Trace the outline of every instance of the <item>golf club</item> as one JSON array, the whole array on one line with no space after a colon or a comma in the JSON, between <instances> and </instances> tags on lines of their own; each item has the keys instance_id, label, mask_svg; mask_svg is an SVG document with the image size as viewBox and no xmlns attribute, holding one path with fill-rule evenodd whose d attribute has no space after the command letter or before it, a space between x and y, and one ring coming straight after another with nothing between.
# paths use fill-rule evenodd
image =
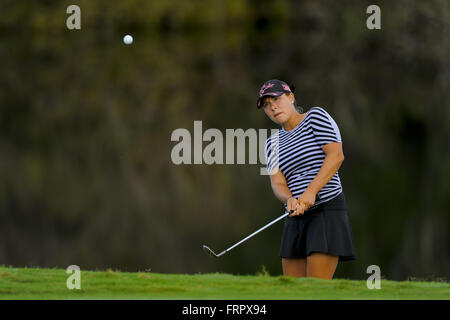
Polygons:
<instances>
[{"instance_id":1,"label":"golf club","mask_svg":"<svg viewBox=\"0 0 450 320\"><path fill-rule=\"evenodd\" d=\"M217 254L211 249L207 246L203 244L203 250L211 257L215 257L217 258L223 255L231 250L240 244L252 237L258 233L263 230L280 220L292 213L295 211L293 209L289 212L285 211L285 213L271 222L259 229L253 233L227 249L218 254ZM285 204L285 208L286 210L286 206Z\"/></svg>"}]
</instances>

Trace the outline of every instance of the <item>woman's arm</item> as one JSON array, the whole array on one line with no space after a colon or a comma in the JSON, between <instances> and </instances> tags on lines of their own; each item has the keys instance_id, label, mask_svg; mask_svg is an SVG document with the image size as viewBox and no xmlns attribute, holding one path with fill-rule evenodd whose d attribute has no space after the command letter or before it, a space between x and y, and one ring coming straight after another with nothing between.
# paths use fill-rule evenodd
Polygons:
<instances>
[{"instance_id":1,"label":"woman's arm","mask_svg":"<svg viewBox=\"0 0 450 320\"><path fill-rule=\"evenodd\" d=\"M322 149L325 151L326 156L320 170L316 176L311 182L305 191L312 192L315 196L330 180L339 169L344 159L341 143L336 142L325 145Z\"/></svg>"},{"instance_id":2,"label":"woman's arm","mask_svg":"<svg viewBox=\"0 0 450 320\"><path fill-rule=\"evenodd\" d=\"M282 173L278 168L275 173L271 174L270 177L272 189L276 197L284 204L289 199L287 206L287 211L294 210L297 206L297 199L293 198L291 192L288 187L286 179Z\"/></svg>"},{"instance_id":3,"label":"woman's arm","mask_svg":"<svg viewBox=\"0 0 450 320\"><path fill-rule=\"evenodd\" d=\"M344 159L342 148L342 144L337 142L325 144L322 148L326 155L326 156L320 170L314 179L313 179L304 192L298 199L299 205L297 210L292 214L295 215L302 214L310 207L315 203L315 199L316 195L330 180L339 169Z\"/></svg>"},{"instance_id":4,"label":"woman's arm","mask_svg":"<svg viewBox=\"0 0 450 320\"><path fill-rule=\"evenodd\" d=\"M275 173L271 174L270 177L272 189L276 197L283 203L285 203L289 197L292 197L292 194L287 185L287 183L286 179L282 173L278 168Z\"/></svg>"}]
</instances>

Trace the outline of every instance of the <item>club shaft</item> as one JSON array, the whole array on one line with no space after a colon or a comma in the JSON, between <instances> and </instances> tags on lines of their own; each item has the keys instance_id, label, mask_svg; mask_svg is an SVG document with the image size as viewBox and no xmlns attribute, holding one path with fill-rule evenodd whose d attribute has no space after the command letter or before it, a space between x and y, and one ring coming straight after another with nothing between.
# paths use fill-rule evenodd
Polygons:
<instances>
[{"instance_id":1,"label":"club shaft","mask_svg":"<svg viewBox=\"0 0 450 320\"><path fill-rule=\"evenodd\" d=\"M256 231L240 241L224 251L217 256L219 256L231 250L237 246L255 235L268 227L282 219L288 215L292 213L288 212L284 212L286 213L282 215L266 225L262 227Z\"/></svg>"}]
</instances>

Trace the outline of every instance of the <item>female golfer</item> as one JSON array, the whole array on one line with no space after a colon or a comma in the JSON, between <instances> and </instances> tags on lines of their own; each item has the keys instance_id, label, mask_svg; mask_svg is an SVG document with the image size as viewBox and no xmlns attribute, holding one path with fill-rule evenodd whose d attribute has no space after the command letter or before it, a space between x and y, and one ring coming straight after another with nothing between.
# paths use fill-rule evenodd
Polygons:
<instances>
[{"instance_id":1,"label":"female golfer","mask_svg":"<svg viewBox=\"0 0 450 320\"><path fill-rule=\"evenodd\" d=\"M279 80L269 80L261 88L257 102L257 107L262 108L270 119L282 127L279 131L267 139L265 148L267 163L272 188L275 195L286 207L288 211L293 210L293 213L286 218L281 242L280 255L282 262L283 273L288 276L332 279L339 261L347 261L356 259L356 255L351 227L347 214L346 201L338 173L339 168L344 159L339 128L331 116L322 107L313 107L306 113L298 112L295 98L293 93L295 88Z\"/></svg>"}]
</instances>

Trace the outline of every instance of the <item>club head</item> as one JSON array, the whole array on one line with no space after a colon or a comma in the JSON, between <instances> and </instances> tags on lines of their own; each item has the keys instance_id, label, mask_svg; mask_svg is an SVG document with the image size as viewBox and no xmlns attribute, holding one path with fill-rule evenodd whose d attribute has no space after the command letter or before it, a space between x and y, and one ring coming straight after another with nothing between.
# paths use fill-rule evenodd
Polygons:
<instances>
[{"instance_id":1,"label":"club head","mask_svg":"<svg viewBox=\"0 0 450 320\"><path fill-rule=\"evenodd\" d=\"M205 245L202 246L204 252L208 254L211 257L216 257L217 259L218 255L207 246Z\"/></svg>"}]
</instances>

